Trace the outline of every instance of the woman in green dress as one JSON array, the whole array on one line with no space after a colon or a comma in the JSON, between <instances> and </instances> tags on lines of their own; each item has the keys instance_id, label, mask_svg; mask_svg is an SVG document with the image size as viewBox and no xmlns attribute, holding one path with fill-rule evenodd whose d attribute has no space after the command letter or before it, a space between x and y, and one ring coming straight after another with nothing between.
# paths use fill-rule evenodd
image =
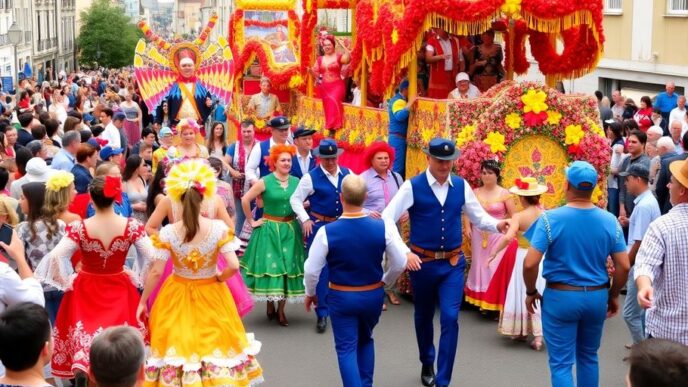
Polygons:
<instances>
[{"instance_id":1,"label":"woman in green dress","mask_svg":"<svg viewBox=\"0 0 688 387\"><path fill-rule=\"evenodd\" d=\"M305 291L303 283L305 254L301 229L289 202L290 197L297 187L299 180L289 174L296 149L290 145L276 145L271 148L268 163L273 172L257 181L242 198L242 208L254 229L241 262L241 271L247 287L256 301L267 301L267 316L269 320L277 318L280 325L287 326L288 322L284 311L286 302L303 302ZM261 219L252 220L250 205L260 194L262 196L264 213ZM276 312L275 301L279 302Z\"/></svg>"}]
</instances>

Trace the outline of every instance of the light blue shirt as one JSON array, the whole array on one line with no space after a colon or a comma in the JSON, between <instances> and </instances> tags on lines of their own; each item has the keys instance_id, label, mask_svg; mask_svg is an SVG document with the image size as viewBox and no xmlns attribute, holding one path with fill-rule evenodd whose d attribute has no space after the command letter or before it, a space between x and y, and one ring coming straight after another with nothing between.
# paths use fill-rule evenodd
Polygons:
<instances>
[{"instance_id":1,"label":"light blue shirt","mask_svg":"<svg viewBox=\"0 0 688 387\"><path fill-rule=\"evenodd\" d=\"M573 286L597 286L609 283L606 264L608 255L626 251L626 245L621 227L614 215L597 207L586 209L564 206L543 213L525 234L532 247L546 255L543 264L543 277L550 283L561 283Z\"/></svg>"},{"instance_id":2,"label":"light blue shirt","mask_svg":"<svg viewBox=\"0 0 688 387\"><path fill-rule=\"evenodd\" d=\"M672 109L676 108L679 94L675 92L670 97L666 92L662 92L657 95L654 105L654 108L658 108L662 113L670 113Z\"/></svg>"},{"instance_id":3,"label":"light blue shirt","mask_svg":"<svg viewBox=\"0 0 688 387\"><path fill-rule=\"evenodd\" d=\"M661 212L657 200L649 189L634 199L635 206L629 220L628 247L629 251L636 241L642 241L644 235L649 227L650 223L661 216Z\"/></svg>"},{"instance_id":4,"label":"light blue shirt","mask_svg":"<svg viewBox=\"0 0 688 387\"><path fill-rule=\"evenodd\" d=\"M54 157L51 164L51 168L56 170L60 170L70 172L74 166L75 162L75 158L70 154L62 147Z\"/></svg>"}]
</instances>

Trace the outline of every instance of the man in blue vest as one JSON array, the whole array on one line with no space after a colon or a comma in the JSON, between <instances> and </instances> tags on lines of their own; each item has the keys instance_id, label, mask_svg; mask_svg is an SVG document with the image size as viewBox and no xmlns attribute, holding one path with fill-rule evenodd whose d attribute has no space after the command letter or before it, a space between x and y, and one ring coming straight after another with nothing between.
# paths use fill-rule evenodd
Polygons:
<instances>
[{"instance_id":1,"label":"man in blue vest","mask_svg":"<svg viewBox=\"0 0 688 387\"><path fill-rule=\"evenodd\" d=\"M303 127L299 127L293 134L293 140L297 150L296 154L292 157L292 166L290 174L300 179L305 174L316 168L316 161L312 154L313 138L313 134L317 131L306 129Z\"/></svg>"},{"instance_id":2,"label":"man in blue vest","mask_svg":"<svg viewBox=\"0 0 688 387\"><path fill-rule=\"evenodd\" d=\"M306 288L306 310L310 311L310 306L319 302L315 289L323 267L329 267L329 289L328 302L332 319L332 325L341 378L344 386L349 387L373 386L374 356L374 343L372 332L380 317L384 294L384 284L394 283L403 270L407 260L407 255L413 255L401 239L396 227L388 227L383 220L371 218L364 213L362 207L367 195L366 182L361 176L349 175L343 179L340 197L344 212L338 220L319 229L311 245L304 272L304 284ZM389 263L383 275L382 260L385 252Z\"/></svg>"},{"instance_id":3,"label":"man in blue vest","mask_svg":"<svg viewBox=\"0 0 688 387\"><path fill-rule=\"evenodd\" d=\"M317 148L313 151L314 155L320 159L320 165L302 177L295 191L290 198L292 208L302 225L303 235L307 238L306 247L309 248L319 228L336 220L342 213L342 208L340 197L342 179L351 172L347 168L338 166L338 157L344 150L338 149L336 141L332 139L323 139ZM326 330L329 313L326 301L328 290L328 270L326 266L321 272L317 292L319 303L316 308L317 322L317 331L322 334ZM309 202L308 213L304 207L305 200Z\"/></svg>"},{"instance_id":4,"label":"man in blue vest","mask_svg":"<svg viewBox=\"0 0 688 387\"><path fill-rule=\"evenodd\" d=\"M428 167L424 173L404 182L383 213L383 219L390 225L395 224L404 212L408 211L411 226L410 249L419 256L422 263L420 270L410 272L410 278L414 293L415 327L421 365L421 381L424 386L448 386L450 382L458 340L458 315L463 296L465 261L461 248L462 242L461 213L465 211L472 223L482 230L493 232L505 232L510 225L510 221L496 219L487 214L476 198L470 186L461 178L451 174L452 166L459 153L453 140L436 138L430 141L428 148L422 149L427 156ZM437 358L438 369L436 377L434 372L435 350L433 342L433 320L436 303L440 308L441 333ZM411 270L420 265L410 257L408 265Z\"/></svg>"},{"instance_id":5,"label":"man in blue vest","mask_svg":"<svg viewBox=\"0 0 688 387\"><path fill-rule=\"evenodd\" d=\"M403 178L405 175L405 165L407 142L406 138L407 136L408 122L410 111L415 101L416 96L408 97L408 89L409 83L406 79L401 82L397 93L388 101L389 127L389 143L395 150L395 158L393 166L393 171L400 174Z\"/></svg>"},{"instance_id":6,"label":"man in blue vest","mask_svg":"<svg viewBox=\"0 0 688 387\"><path fill-rule=\"evenodd\" d=\"M291 124L288 118L281 116L270 119L268 124L272 132L271 138L260 142L258 146L254 146L246 162L245 171L246 179L251 187L258 179L271 173L265 160L269 155L270 148L276 144L284 145L288 143L289 131Z\"/></svg>"}]
</instances>

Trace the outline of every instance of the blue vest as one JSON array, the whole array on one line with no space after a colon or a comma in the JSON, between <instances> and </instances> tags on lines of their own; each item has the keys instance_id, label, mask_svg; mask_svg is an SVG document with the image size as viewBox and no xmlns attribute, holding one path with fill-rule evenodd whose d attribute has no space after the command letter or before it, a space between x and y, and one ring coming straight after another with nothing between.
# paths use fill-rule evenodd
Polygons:
<instances>
[{"instance_id":1,"label":"blue vest","mask_svg":"<svg viewBox=\"0 0 688 387\"><path fill-rule=\"evenodd\" d=\"M406 137L407 133L408 125L408 117L403 120L398 120L392 111L392 108L395 102L400 99L405 100L400 93L396 93L388 102L389 128L389 134L397 134Z\"/></svg>"},{"instance_id":2,"label":"blue vest","mask_svg":"<svg viewBox=\"0 0 688 387\"><path fill-rule=\"evenodd\" d=\"M269 157L270 149L270 139L260 142L260 148L261 156L259 164L259 173L261 178L271 173L268 166L266 162L266 158Z\"/></svg>"},{"instance_id":3,"label":"blue vest","mask_svg":"<svg viewBox=\"0 0 688 387\"><path fill-rule=\"evenodd\" d=\"M453 185L449 185L448 193L444 206L440 205L429 184L425 172L411 179L414 204L409 209L411 233L410 238L411 243L421 248L434 251L449 251L460 247L462 243L462 225L461 218L462 208L465 202L464 180L456 176L450 176Z\"/></svg>"},{"instance_id":4,"label":"blue vest","mask_svg":"<svg viewBox=\"0 0 688 387\"><path fill-rule=\"evenodd\" d=\"M382 259L386 247L385 228L384 220L378 219L373 219L369 217L340 219L324 226L326 231L328 248L327 261L330 281L335 284L349 286L364 286L380 282L383 276Z\"/></svg>"},{"instance_id":5,"label":"blue vest","mask_svg":"<svg viewBox=\"0 0 688 387\"><path fill-rule=\"evenodd\" d=\"M295 154L292 159L292 164L290 172L290 176L291 175L300 179L302 178L304 173L301 169L298 158ZM312 170L316 167L316 162L315 157L313 157L309 160L308 171L307 170L306 173L310 172Z\"/></svg>"},{"instance_id":6,"label":"blue vest","mask_svg":"<svg viewBox=\"0 0 688 387\"><path fill-rule=\"evenodd\" d=\"M340 167L341 173L338 178L338 184L336 189L328 179L321 167L313 169L309 173L312 180L314 193L307 198L311 205L309 210L324 216L331 217L339 217L342 213L342 208L339 197L341 190L341 184L344 177L350 173L348 169Z\"/></svg>"}]
</instances>

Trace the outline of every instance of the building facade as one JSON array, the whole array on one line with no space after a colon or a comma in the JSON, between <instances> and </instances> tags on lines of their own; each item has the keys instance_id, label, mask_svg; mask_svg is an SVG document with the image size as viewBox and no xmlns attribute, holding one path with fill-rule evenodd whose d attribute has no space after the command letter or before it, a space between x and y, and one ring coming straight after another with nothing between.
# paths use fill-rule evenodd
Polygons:
<instances>
[{"instance_id":1,"label":"building facade","mask_svg":"<svg viewBox=\"0 0 688 387\"><path fill-rule=\"evenodd\" d=\"M62 71L69 73L76 70L76 39L77 35L76 24L76 0L56 0L61 2L58 12L58 20L60 20L60 26L58 29L58 56L56 69L58 73Z\"/></svg>"},{"instance_id":2,"label":"building facade","mask_svg":"<svg viewBox=\"0 0 688 387\"><path fill-rule=\"evenodd\" d=\"M610 95L612 90L620 90L624 96L633 98L637 105L641 96L646 95L652 97L665 88L665 82L675 81L677 92L683 95L688 89L688 50L683 48L682 43L688 40L688 0L603 0L605 5L604 26L605 43L603 56L594 72L578 79L563 81L566 91L590 94L599 89L606 95ZM522 78L544 81L544 77L539 72L534 62L528 74Z\"/></svg>"}]
</instances>

